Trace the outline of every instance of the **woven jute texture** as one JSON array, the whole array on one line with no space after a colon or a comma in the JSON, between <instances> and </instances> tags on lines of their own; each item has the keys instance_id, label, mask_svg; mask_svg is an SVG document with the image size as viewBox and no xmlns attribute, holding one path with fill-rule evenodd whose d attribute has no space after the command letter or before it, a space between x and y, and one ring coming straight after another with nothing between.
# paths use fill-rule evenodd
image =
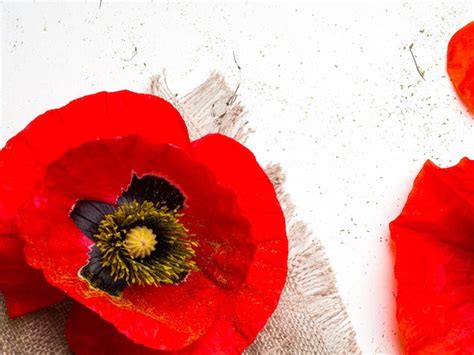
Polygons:
<instances>
[{"instance_id":1,"label":"woven jute texture","mask_svg":"<svg viewBox=\"0 0 474 355\"><path fill-rule=\"evenodd\" d=\"M282 169L278 164L270 164L265 169L273 183L286 217L289 243L289 267L288 278L277 309L255 341L247 350L246 354L349 354L360 353L348 316L337 291L334 275L325 256L321 243L312 235L304 223L295 219L294 206L283 188L285 178ZM231 89L219 73L212 73L205 82L183 97L179 98L172 93L167 84L164 75L152 77L149 93L162 97L170 102L179 110L186 122L192 139L196 139L209 133L219 132L242 142L253 132L246 118L243 105L237 100L236 89ZM6 315L4 302L0 298L0 352L7 354L41 354L48 353L65 354L69 353L63 330L71 302L66 302L11 321Z\"/></svg>"}]
</instances>

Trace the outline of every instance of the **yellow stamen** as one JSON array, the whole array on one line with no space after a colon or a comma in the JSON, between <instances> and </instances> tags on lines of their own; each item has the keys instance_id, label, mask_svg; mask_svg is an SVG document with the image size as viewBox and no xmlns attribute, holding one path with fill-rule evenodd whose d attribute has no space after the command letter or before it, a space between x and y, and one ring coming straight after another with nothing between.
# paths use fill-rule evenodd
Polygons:
<instances>
[{"instance_id":1,"label":"yellow stamen","mask_svg":"<svg viewBox=\"0 0 474 355\"><path fill-rule=\"evenodd\" d=\"M130 229L126 235L123 245L129 254L133 258L143 258L150 255L155 249L155 245L157 244L156 236L151 229L143 226L140 226Z\"/></svg>"},{"instance_id":2,"label":"yellow stamen","mask_svg":"<svg viewBox=\"0 0 474 355\"><path fill-rule=\"evenodd\" d=\"M178 219L182 216L175 210L170 210L165 206L147 201L141 202L133 201L118 207L114 212L107 215L102 219L98 228L98 233L94 235L97 240L96 245L101 254L101 265L109 270L114 281L123 280L128 284L146 285L173 284L183 279L188 272L197 268L194 259L197 241L193 240L184 226ZM160 234L155 235L152 228L146 226L151 224L157 225ZM160 253L152 252L157 244L160 249ZM149 254L140 252L145 246ZM141 244L142 234L148 235ZM139 228L145 228L141 231L131 233ZM148 228L149 232L143 234Z\"/></svg>"}]
</instances>

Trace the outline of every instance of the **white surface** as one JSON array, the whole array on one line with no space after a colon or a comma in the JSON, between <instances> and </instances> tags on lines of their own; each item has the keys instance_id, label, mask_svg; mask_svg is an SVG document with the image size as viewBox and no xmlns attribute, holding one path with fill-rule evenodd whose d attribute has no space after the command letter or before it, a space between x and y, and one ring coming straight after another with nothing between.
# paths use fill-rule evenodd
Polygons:
<instances>
[{"instance_id":1,"label":"white surface","mask_svg":"<svg viewBox=\"0 0 474 355\"><path fill-rule=\"evenodd\" d=\"M202 82L213 69L223 72L234 86L241 81L239 93L249 112L248 117L257 131L247 143L262 164L272 160L281 162L289 174L288 188L297 204L299 215L310 224L325 246L362 350L368 353L399 351L394 315L392 260L387 225L400 211L417 171L428 157L443 166L455 164L463 156L474 158L474 122L457 100L444 70L446 47L451 34L473 18L471 2L448 5L367 4L363 5L285 4L165 4L149 3L129 4L103 3L99 10L98 1L91 4L3 4L1 145L39 114L85 94L103 90L129 89L144 93L151 75L166 70L169 85L177 94L184 94ZM410 43L427 80L420 79L408 50ZM240 77L233 59L233 50L242 69ZM130 60L136 46L138 54Z\"/></svg>"}]
</instances>

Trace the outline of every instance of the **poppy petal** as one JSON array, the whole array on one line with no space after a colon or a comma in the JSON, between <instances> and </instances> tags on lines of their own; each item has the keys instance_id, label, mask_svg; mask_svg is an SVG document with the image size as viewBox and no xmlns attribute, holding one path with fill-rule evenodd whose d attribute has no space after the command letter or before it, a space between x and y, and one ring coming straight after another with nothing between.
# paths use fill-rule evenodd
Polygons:
<instances>
[{"instance_id":1,"label":"poppy petal","mask_svg":"<svg viewBox=\"0 0 474 355\"><path fill-rule=\"evenodd\" d=\"M454 34L451 39L448 45L447 58L447 71L460 98L471 112L474 113L474 22L471 22Z\"/></svg>"},{"instance_id":2,"label":"poppy petal","mask_svg":"<svg viewBox=\"0 0 474 355\"><path fill-rule=\"evenodd\" d=\"M72 212L71 210L70 216L74 222L83 233L92 240L95 240L94 236L98 231L98 225L101 220L104 216L113 212L116 208L111 204L107 203L98 201L84 200L79 200L74 206Z\"/></svg>"},{"instance_id":3,"label":"poppy petal","mask_svg":"<svg viewBox=\"0 0 474 355\"><path fill-rule=\"evenodd\" d=\"M445 169L438 168L432 162L427 162L417 177L404 209L398 218L391 223L390 228L396 255L395 274L398 284L397 307L397 318L408 353L470 353L474 351L474 238L474 162L464 158L457 166Z\"/></svg>"},{"instance_id":4,"label":"poppy petal","mask_svg":"<svg viewBox=\"0 0 474 355\"><path fill-rule=\"evenodd\" d=\"M0 290L3 294L6 302L8 315L12 318L18 317L56 303L66 298L64 293L48 284L41 273L37 270L32 269L26 262L23 252L24 242L17 237L16 224L11 221L4 220L0 220Z\"/></svg>"},{"instance_id":5,"label":"poppy petal","mask_svg":"<svg viewBox=\"0 0 474 355\"><path fill-rule=\"evenodd\" d=\"M81 276L85 278L93 287L103 290L112 295L117 296L121 293L126 286L126 284L123 280L119 280L115 281L108 270L104 268L101 262L101 254L97 247L93 245L89 253L89 260L87 265L83 267L80 271Z\"/></svg>"},{"instance_id":6,"label":"poppy petal","mask_svg":"<svg viewBox=\"0 0 474 355\"><path fill-rule=\"evenodd\" d=\"M10 223L9 229L16 229L15 222L17 211L38 182L44 177L45 170L49 163L58 158L68 150L90 140L140 134L154 143L169 143L186 150L190 144L185 124L177 111L170 104L156 96L133 93L126 91L111 93L102 92L75 100L62 108L46 112L35 119L23 130L7 142L6 146L0 152L0 219L3 224ZM46 294L60 292L51 290L39 272L30 272L21 256L11 263L18 263L18 273L25 272L30 280L28 284L18 285L18 294L24 294L23 290L30 288L30 293ZM13 289L5 286L0 288L6 296ZM35 309L32 305L33 301L29 300L23 309ZM38 295L39 305L48 303ZM7 276L3 277L3 269L0 268L1 279L8 280ZM21 297L16 297L16 303L21 304ZM8 233L9 238L13 238L16 234ZM53 297L50 302L55 302L58 297ZM6 233L0 233L1 238Z\"/></svg>"},{"instance_id":7,"label":"poppy petal","mask_svg":"<svg viewBox=\"0 0 474 355\"><path fill-rule=\"evenodd\" d=\"M17 169L26 168L33 172L37 164L32 164L27 161L21 161L21 151L27 149L26 145L18 144L18 161L14 153L6 147L0 151L0 290L5 297L7 312L11 318L18 317L58 302L66 297L61 291L56 289L47 283L41 272L32 269L26 262L23 252L24 241L18 238L15 211L19 203L18 195L21 194L22 181L27 181L27 176L19 176L17 180L10 175Z\"/></svg>"},{"instance_id":8,"label":"poppy petal","mask_svg":"<svg viewBox=\"0 0 474 355\"><path fill-rule=\"evenodd\" d=\"M265 324L268 318L276 307L286 279L287 269L288 244L286 234L284 217L272 184L250 151L234 140L218 134L212 134L193 142L193 152L195 157L213 171L222 185L234 191L240 211L250 224L252 238L256 245L256 249L244 285L230 294L227 302L228 308L220 310L221 322L229 324L232 331L228 336L234 338L236 344L250 344Z\"/></svg>"},{"instance_id":9,"label":"poppy petal","mask_svg":"<svg viewBox=\"0 0 474 355\"><path fill-rule=\"evenodd\" d=\"M146 195L146 200L155 203L159 203L165 205L170 210L181 209L184 205L184 197L178 189L163 178L158 178L150 176L146 176L139 178L134 174L130 186L122 194L118 200L118 204L121 205L125 203L130 203L134 201L144 202Z\"/></svg>"}]
</instances>

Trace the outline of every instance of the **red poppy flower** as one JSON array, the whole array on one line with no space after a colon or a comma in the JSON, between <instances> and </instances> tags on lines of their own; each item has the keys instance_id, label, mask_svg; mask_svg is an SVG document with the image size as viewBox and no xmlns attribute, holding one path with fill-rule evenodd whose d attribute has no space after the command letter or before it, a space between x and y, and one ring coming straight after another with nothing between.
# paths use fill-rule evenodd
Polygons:
<instances>
[{"instance_id":1,"label":"red poppy flower","mask_svg":"<svg viewBox=\"0 0 474 355\"><path fill-rule=\"evenodd\" d=\"M454 34L449 43L447 57L447 70L450 77L457 92L461 99L470 111L474 114L474 22L471 22Z\"/></svg>"},{"instance_id":2,"label":"red poppy flower","mask_svg":"<svg viewBox=\"0 0 474 355\"><path fill-rule=\"evenodd\" d=\"M397 307L397 317L401 333L404 339L407 353L452 354L474 353L474 182L474 162L465 158L456 166L444 169L440 168L428 161L417 177L402 213L390 225L391 235L395 245L395 274L398 284Z\"/></svg>"},{"instance_id":3,"label":"red poppy flower","mask_svg":"<svg viewBox=\"0 0 474 355\"><path fill-rule=\"evenodd\" d=\"M284 218L271 183L250 151L232 139L214 133L190 143L184 121L171 105L155 96L124 92L93 94L72 102L63 108L46 112L8 142L0 154L0 287L4 294L10 316L19 316L69 297L77 301L69 316L66 332L71 349L76 353L144 353L158 350L189 353L242 352L255 338L277 305L286 277L288 251Z\"/></svg>"}]
</instances>

